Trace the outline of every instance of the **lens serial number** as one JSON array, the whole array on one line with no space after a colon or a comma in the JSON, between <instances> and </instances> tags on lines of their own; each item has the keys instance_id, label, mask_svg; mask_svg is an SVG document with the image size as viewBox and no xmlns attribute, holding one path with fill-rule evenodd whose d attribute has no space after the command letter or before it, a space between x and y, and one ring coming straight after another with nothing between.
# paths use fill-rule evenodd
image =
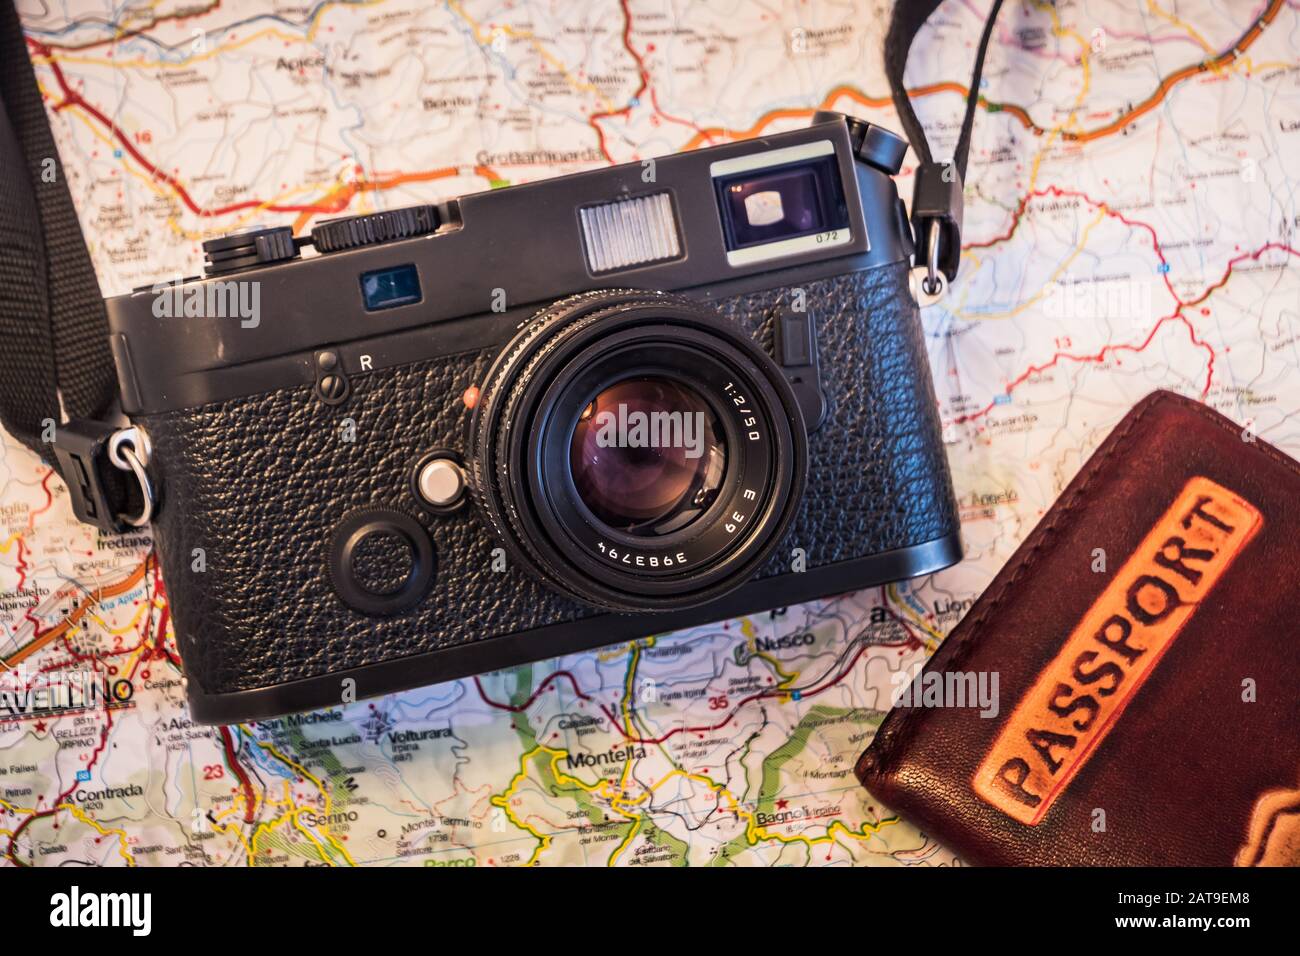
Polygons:
<instances>
[{"instance_id":1,"label":"lens serial number","mask_svg":"<svg viewBox=\"0 0 1300 956\"><path fill-rule=\"evenodd\" d=\"M616 563L633 567L656 568L668 568L684 566L687 562L687 557L683 552L667 555L649 555L632 552L607 545L603 541L597 543L597 547L605 557Z\"/></svg>"}]
</instances>

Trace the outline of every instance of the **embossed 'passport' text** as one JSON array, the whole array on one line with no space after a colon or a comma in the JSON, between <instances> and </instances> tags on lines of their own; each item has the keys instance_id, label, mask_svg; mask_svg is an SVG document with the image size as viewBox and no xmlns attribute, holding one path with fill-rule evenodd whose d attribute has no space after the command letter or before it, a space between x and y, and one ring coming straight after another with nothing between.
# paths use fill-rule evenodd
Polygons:
<instances>
[{"instance_id":1,"label":"embossed 'passport' text","mask_svg":"<svg viewBox=\"0 0 1300 956\"><path fill-rule=\"evenodd\" d=\"M1249 502L1206 478L1194 476L1122 566L1012 712L972 780L974 791L985 801L1025 825L1036 826L1078 771L1091 757L1208 593L1263 524L1262 516Z\"/></svg>"}]
</instances>

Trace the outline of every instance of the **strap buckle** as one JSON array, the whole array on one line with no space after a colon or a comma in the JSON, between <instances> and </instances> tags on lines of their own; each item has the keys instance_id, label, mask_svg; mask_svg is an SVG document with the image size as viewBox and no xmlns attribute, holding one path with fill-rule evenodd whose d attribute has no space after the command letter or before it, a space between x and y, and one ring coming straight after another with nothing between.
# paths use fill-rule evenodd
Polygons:
<instances>
[{"instance_id":1,"label":"strap buckle","mask_svg":"<svg viewBox=\"0 0 1300 956\"><path fill-rule=\"evenodd\" d=\"M944 273L938 269L939 239L940 231L936 223L930 223L927 228L926 245L927 250L924 264L919 263L910 270L909 283L912 296L917 305L923 308L933 305L942 300L947 291L948 283Z\"/></svg>"},{"instance_id":2,"label":"strap buckle","mask_svg":"<svg viewBox=\"0 0 1300 956\"><path fill-rule=\"evenodd\" d=\"M938 288L938 276L940 271L949 283L955 278L960 260L963 207L962 182L955 163L924 162L918 166L915 174L911 215L914 231L918 244L923 243L926 249L927 293L933 294Z\"/></svg>"},{"instance_id":3,"label":"strap buckle","mask_svg":"<svg viewBox=\"0 0 1300 956\"><path fill-rule=\"evenodd\" d=\"M937 221L931 221L928 226L926 268L924 291L927 295L941 295L947 278L945 274L940 272L938 267L940 247L941 231Z\"/></svg>"},{"instance_id":4,"label":"strap buckle","mask_svg":"<svg viewBox=\"0 0 1300 956\"><path fill-rule=\"evenodd\" d=\"M109 438L108 449L109 461L118 469L124 471L130 470L137 482L142 503L139 514L123 519L132 527L143 527L150 523L156 503L154 489L145 467L151 455L151 445L146 432L137 426L117 429Z\"/></svg>"},{"instance_id":5,"label":"strap buckle","mask_svg":"<svg viewBox=\"0 0 1300 956\"><path fill-rule=\"evenodd\" d=\"M68 489L74 513L78 519L109 533L121 533L132 527L142 527L151 520L156 501L153 486L145 470L151 450L147 435L137 427L119 428L97 420L79 419L57 426L53 446L54 454ZM141 503L139 514L129 515L122 513L133 496L128 483L107 469L106 463L119 471L132 473L138 486Z\"/></svg>"}]
</instances>

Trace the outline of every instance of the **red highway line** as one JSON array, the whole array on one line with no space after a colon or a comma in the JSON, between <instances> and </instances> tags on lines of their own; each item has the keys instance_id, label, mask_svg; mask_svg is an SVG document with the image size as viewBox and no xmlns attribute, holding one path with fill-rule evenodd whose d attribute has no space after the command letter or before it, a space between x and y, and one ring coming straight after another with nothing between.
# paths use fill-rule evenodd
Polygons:
<instances>
[{"instance_id":1,"label":"red highway line","mask_svg":"<svg viewBox=\"0 0 1300 956\"><path fill-rule=\"evenodd\" d=\"M103 39L80 45L68 45L51 41L45 44L49 47L78 52L105 45L115 45L121 41L142 35L165 21L174 20L178 22L204 16L220 7L220 0L215 0L209 6L199 9L182 9L176 13L163 15L153 14L147 26L125 30Z\"/></svg>"},{"instance_id":2,"label":"red highway line","mask_svg":"<svg viewBox=\"0 0 1300 956\"><path fill-rule=\"evenodd\" d=\"M576 695L583 700L589 702L593 699L582 691L571 673L565 669L553 673L547 676L524 704L518 705L504 704L493 700L487 696L478 676L473 677L481 698L491 707L513 713L520 713L526 711L547 688L557 679L563 677L569 681Z\"/></svg>"},{"instance_id":3,"label":"red highway line","mask_svg":"<svg viewBox=\"0 0 1300 956\"><path fill-rule=\"evenodd\" d=\"M238 779L244 794L246 804L245 823L251 824L254 820L255 797L253 791L252 785L243 767L239 764L230 731L228 726L223 725L218 728L222 741L227 761L232 771Z\"/></svg>"},{"instance_id":4,"label":"red highway line","mask_svg":"<svg viewBox=\"0 0 1300 956\"><path fill-rule=\"evenodd\" d=\"M1093 355L1081 355L1059 352L1043 365L1033 365L1006 386L1005 393L1009 395L1012 390L1033 375L1055 366L1059 361L1102 362L1108 353L1120 351L1141 352L1150 344L1158 330L1167 322L1177 320L1187 327L1191 342L1209 352L1206 381L1201 395L1207 395L1212 382L1216 353L1212 346L1199 338L1192 323L1183 313L1184 308L1195 306L1205 301L1211 293L1225 285L1235 265L1248 259L1256 259L1270 249L1282 250L1294 255L1300 255L1294 248L1282 243L1270 242L1251 253L1244 253L1230 260L1222 277L1207 288L1195 299L1183 300L1176 294L1169 277L1169 266L1155 229L1148 223L1132 219L1082 192L1049 186L1026 195L1013 213L1011 227L1002 235L982 242L967 244L966 249L987 248L1010 239L1022 221L1028 205L1032 199L1047 196L1077 198L1130 227L1145 230L1151 237L1153 250L1164 269L1160 272L1169 294L1178 305L1174 312L1159 319L1140 344L1107 345ZM962 424L988 414L998 403L991 402L981 409L952 419L952 424Z\"/></svg>"},{"instance_id":5,"label":"red highway line","mask_svg":"<svg viewBox=\"0 0 1300 956\"><path fill-rule=\"evenodd\" d=\"M79 107L108 129L115 141L125 150L157 181L167 184L191 212L202 217L217 217L248 209L263 207L261 200L253 199L210 209L199 206L175 177L158 168L146 158L116 124L71 87L57 61L52 58L50 47L28 36L27 41L36 53L45 59L61 89L65 100L54 107L57 112L69 106ZM304 212L315 213L339 211L337 201L315 204L268 205L264 207L271 212Z\"/></svg>"},{"instance_id":6,"label":"red highway line","mask_svg":"<svg viewBox=\"0 0 1300 956\"><path fill-rule=\"evenodd\" d=\"M46 501L44 505L29 514L28 531L34 530L36 516L37 517L47 511L52 505L52 493L49 487L49 481L54 475L54 471L51 467L46 473L41 483L41 487L46 497Z\"/></svg>"},{"instance_id":7,"label":"red highway line","mask_svg":"<svg viewBox=\"0 0 1300 956\"><path fill-rule=\"evenodd\" d=\"M682 726L674 729L657 738L643 738L634 735L621 725L617 717L605 703L599 705L613 726L631 743L655 745L662 743L678 733L703 733L718 730L728 725L735 717L740 708L758 699L789 696L789 691L775 689L756 693L742 699L720 723L707 726ZM546 677L525 703L518 705L503 704L488 697L478 677L473 680L483 701L494 708L515 713L525 712L556 679L562 677L568 680L577 696L586 701L592 701L591 697L582 691L570 671L564 670L552 673ZM830 688L845 678L868 647L907 647L920 646L920 642L910 635L906 641L861 646L847 665L832 679L821 685L800 693L801 699L808 698ZM891 611L891 615L902 623L907 623Z\"/></svg>"},{"instance_id":8,"label":"red highway line","mask_svg":"<svg viewBox=\"0 0 1300 956\"><path fill-rule=\"evenodd\" d=\"M677 727L656 738L644 738L634 735L621 725L607 705L602 704L601 708L613 725L618 728L628 742L637 744L656 745L664 742L679 733L704 733L722 729L732 722L741 708L757 700L787 697L791 692L779 688L755 693L741 699L722 721L712 726ZM814 696L838 684L852 671L861 655L869 648L918 646L919 642L913 636L901 642L862 645L838 674L821 685L800 693L801 701Z\"/></svg>"},{"instance_id":9,"label":"red highway line","mask_svg":"<svg viewBox=\"0 0 1300 956\"><path fill-rule=\"evenodd\" d=\"M639 87L630 99L639 100L648 87L648 75L642 57L631 45L631 16L627 0L620 0L624 21L622 36L623 45L636 63L639 76ZM594 113L589 118L589 123L597 135L600 150L610 164L615 162L608 150L603 132L597 120L618 116L627 117L630 113L631 108L630 104L618 110Z\"/></svg>"}]
</instances>

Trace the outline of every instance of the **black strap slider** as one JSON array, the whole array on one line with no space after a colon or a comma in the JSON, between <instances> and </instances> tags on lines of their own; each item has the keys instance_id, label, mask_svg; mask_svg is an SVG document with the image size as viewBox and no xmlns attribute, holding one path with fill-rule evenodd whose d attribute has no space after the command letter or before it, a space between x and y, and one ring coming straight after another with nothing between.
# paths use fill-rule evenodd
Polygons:
<instances>
[{"instance_id":1,"label":"black strap slider","mask_svg":"<svg viewBox=\"0 0 1300 956\"><path fill-rule=\"evenodd\" d=\"M927 18L941 5L942 0L900 0L893 8L884 48L885 71L899 118L920 161L915 178L911 217L918 249L917 264L926 266L925 295L942 294L944 285L938 278L940 271L948 282L955 278L960 260L963 211L962 180L967 170L975 114L978 103L985 58L1003 0L992 0L977 47L971 78L967 87L966 106L951 163L936 163L904 82L904 72L910 49Z\"/></svg>"},{"instance_id":2,"label":"black strap slider","mask_svg":"<svg viewBox=\"0 0 1300 956\"><path fill-rule=\"evenodd\" d=\"M80 521L93 525L108 533L120 533L128 529L128 524L119 516L123 513L124 483L109 478L112 468L108 461L108 443L117 428L105 422L82 419L57 425L53 447L60 471L68 487L74 513Z\"/></svg>"},{"instance_id":3,"label":"black strap slider","mask_svg":"<svg viewBox=\"0 0 1300 956\"><path fill-rule=\"evenodd\" d=\"M911 215L918 251L918 265L921 257L925 257L926 264L943 273L949 282L956 277L960 258L963 217L963 185L955 163L922 162L915 174Z\"/></svg>"}]
</instances>

